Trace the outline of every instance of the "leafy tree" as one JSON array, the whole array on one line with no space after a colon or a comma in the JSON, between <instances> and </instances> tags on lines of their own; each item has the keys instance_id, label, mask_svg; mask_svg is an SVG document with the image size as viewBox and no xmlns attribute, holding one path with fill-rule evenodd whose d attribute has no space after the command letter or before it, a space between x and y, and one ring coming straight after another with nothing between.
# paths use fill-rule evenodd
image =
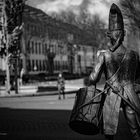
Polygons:
<instances>
[{"instance_id":1,"label":"leafy tree","mask_svg":"<svg viewBox=\"0 0 140 140\"><path fill-rule=\"evenodd\" d=\"M12 55L16 55L20 53L20 46L19 46L21 34L22 34L22 28L23 26L22 25L20 26L15 27L15 28L10 36L9 41L9 43L8 52L12 54Z\"/></svg>"},{"instance_id":2,"label":"leafy tree","mask_svg":"<svg viewBox=\"0 0 140 140\"><path fill-rule=\"evenodd\" d=\"M4 14L3 18L5 23L7 24L3 23L2 27L4 32L3 35L3 37L1 39L2 44L0 44L4 47L1 47L0 52L0 56L2 56L2 57L6 55L6 40L7 42L6 38L7 34L9 35L8 42L9 42L8 47L8 53L10 53L14 55L16 55L19 51L20 49L19 44L20 38L22 31L22 14L24 6L24 2L26 1L20 0L5 0L4 3L5 1L4 5L5 3L4 10ZM5 21L5 16L7 20L8 21ZM7 25L7 27L4 26ZM5 31L7 30L8 32Z\"/></svg>"},{"instance_id":3,"label":"leafy tree","mask_svg":"<svg viewBox=\"0 0 140 140\"><path fill-rule=\"evenodd\" d=\"M105 25L100 19L98 15L92 15L85 9L86 10L81 10L79 14L75 15L72 11L66 12L68 11L63 11L63 12L56 14L58 13L52 13L51 17L52 15L53 17L66 23L68 23L76 26L82 30L82 31L86 32L87 35L84 36L84 43L85 41L89 42L89 44L93 45L94 49L96 47L97 49L100 45L101 41L100 40L102 36L103 38L105 30L104 32Z\"/></svg>"},{"instance_id":4,"label":"leafy tree","mask_svg":"<svg viewBox=\"0 0 140 140\"><path fill-rule=\"evenodd\" d=\"M120 0L120 4L122 8L123 13L126 20L128 20L128 22L126 24L127 26L134 30L140 29L140 15L139 17L140 13L140 1L138 0Z\"/></svg>"},{"instance_id":5,"label":"leafy tree","mask_svg":"<svg viewBox=\"0 0 140 140\"><path fill-rule=\"evenodd\" d=\"M139 43L140 29L140 7L139 9L140 5L140 1L138 0L120 0L120 3L124 17L125 24L127 28L127 46L135 51L139 52L140 55Z\"/></svg>"},{"instance_id":6,"label":"leafy tree","mask_svg":"<svg viewBox=\"0 0 140 140\"><path fill-rule=\"evenodd\" d=\"M10 61L11 56L14 56L16 59L15 63L14 61L15 77L15 90L17 94L18 92L18 86L17 82L18 68L17 69L18 65L17 64L18 56L20 53L20 38L22 31L22 26L23 28L22 21L22 14L24 6L24 4L25 0L4 0L3 3L3 8L2 13L3 17L2 15L3 20L2 27L2 31L3 35L1 39L2 44L1 45L3 46L1 50L0 48L0 55L5 57L6 65L6 82L7 88L6 86L7 92L8 93L10 93L10 76L9 67L11 62Z\"/></svg>"}]
</instances>

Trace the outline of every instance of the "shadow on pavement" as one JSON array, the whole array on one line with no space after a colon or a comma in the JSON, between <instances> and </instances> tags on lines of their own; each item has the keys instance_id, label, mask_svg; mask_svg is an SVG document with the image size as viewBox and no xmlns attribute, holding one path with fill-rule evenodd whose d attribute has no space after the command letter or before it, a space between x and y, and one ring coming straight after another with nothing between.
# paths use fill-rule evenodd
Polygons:
<instances>
[{"instance_id":1,"label":"shadow on pavement","mask_svg":"<svg viewBox=\"0 0 140 140\"><path fill-rule=\"evenodd\" d=\"M89 136L79 134L71 130L68 125L70 114L70 110L46 110L20 109L0 108L0 140L4 139L5 140L94 140L104 140L104 136L101 135ZM129 140L129 137L131 140L131 138L130 134L126 128L126 122L125 124L124 119L122 116L121 120L123 123L118 127L120 127L117 135L115 138L115 140L125 139Z\"/></svg>"},{"instance_id":2,"label":"shadow on pavement","mask_svg":"<svg viewBox=\"0 0 140 140\"><path fill-rule=\"evenodd\" d=\"M52 91L57 91L59 89L55 86L39 86L37 92Z\"/></svg>"},{"instance_id":3,"label":"shadow on pavement","mask_svg":"<svg viewBox=\"0 0 140 140\"><path fill-rule=\"evenodd\" d=\"M69 127L68 125L70 114L70 110L42 110L18 109L0 108L0 140L2 139L17 140L79 140L77 139L84 140L93 140L94 136L90 136L82 135L72 131ZM99 140L98 135L96 138L96 135L94 140Z\"/></svg>"}]
</instances>

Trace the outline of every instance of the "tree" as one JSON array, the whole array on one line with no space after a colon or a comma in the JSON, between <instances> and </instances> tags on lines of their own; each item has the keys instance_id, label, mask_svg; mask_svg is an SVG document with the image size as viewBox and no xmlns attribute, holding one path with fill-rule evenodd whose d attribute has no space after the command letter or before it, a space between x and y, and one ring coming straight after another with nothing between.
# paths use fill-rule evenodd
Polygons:
<instances>
[{"instance_id":1,"label":"tree","mask_svg":"<svg viewBox=\"0 0 140 140\"><path fill-rule=\"evenodd\" d=\"M140 5L140 1L138 0L120 0L120 4L122 9L123 14L126 28L127 28L127 46L135 51L139 52L140 55L139 41L140 31L140 7L139 9Z\"/></svg>"},{"instance_id":2,"label":"tree","mask_svg":"<svg viewBox=\"0 0 140 140\"><path fill-rule=\"evenodd\" d=\"M96 47L97 49L100 45L101 47L100 42L101 36L104 36L104 33L103 32L105 28L105 26L104 22L101 21L98 15L92 15L85 9L83 10L81 10L79 14L75 15L72 11L66 12L68 11L64 11L58 14L57 13L53 13L52 15L53 17L66 23L67 23L77 26L77 28L81 29L82 31L86 32L87 35L83 36L84 42L90 42L88 43L94 47L94 48Z\"/></svg>"},{"instance_id":3,"label":"tree","mask_svg":"<svg viewBox=\"0 0 140 140\"><path fill-rule=\"evenodd\" d=\"M51 15L52 17L65 23L67 23L75 25L76 23L76 16L72 11L66 12L67 11L63 11L60 13L54 13L56 12L51 13Z\"/></svg>"},{"instance_id":4,"label":"tree","mask_svg":"<svg viewBox=\"0 0 140 140\"><path fill-rule=\"evenodd\" d=\"M10 35L9 48L9 53L14 54L12 55L17 55L18 51L19 53L20 47L19 42L22 30L22 16L24 5L24 0L5 0L5 6L6 4L5 8L7 19L7 24L8 34Z\"/></svg>"},{"instance_id":5,"label":"tree","mask_svg":"<svg viewBox=\"0 0 140 140\"><path fill-rule=\"evenodd\" d=\"M9 40L9 44L8 51L11 55L15 56L20 54L20 49L21 49L19 44L20 38L22 34L22 30L23 26L22 25L20 26L16 26L12 33L11 34Z\"/></svg>"},{"instance_id":6,"label":"tree","mask_svg":"<svg viewBox=\"0 0 140 140\"><path fill-rule=\"evenodd\" d=\"M20 52L20 38L22 31L22 14L24 6L24 4L25 0L5 0L3 3L3 8L4 6L2 13L3 17L2 17L4 22L2 24L3 36L1 40L2 40L2 44L3 48L0 54L1 54L1 56L5 57L6 63L6 77L7 89L6 87L8 94L10 90L10 74L9 70L10 62L10 56L12 56L16 57L15 72L15 77L16 89L16 93L18 92L17 89L17 73L18 59L17 55L18 56Z\"/></svg>"},{"instance_id":7,"label":"tree","mask_svg":"<svg viewBox=\"0 0 140 140\"><path fill-rule=\"evenodd\" d=\"M2 46L0 50L0 55L2 58L5 54L6 56L6 34L10 35L9 36L8 49L8 53L11 53L12 54L19 50L20 49L16 47L19 47L18 42L20 39L20 38L22 31L22 14L24 5L24 1L22 0L12 0L14 1L9 0L5 0L3 13L3 21L6 23L0 23L2 24L1 26L3 31L3 35L1 39L2 44L1 44ZM4 31L7 30L7 33ZM6 24L6 28L5 26Z\"/></svg>"},{"instance_id":8,"label":"tree","mask_svg":"<svg viewBox=\"0 0 140 140\"><path fill-rule=\"evenodd\" d=\"M139 17L140 13L140 7L139 9L140 5L140 1L138 0L120 0L120 4L122 8L122 11L124 15L125 19L129 21L126 25L130 27L132 29L134 30L132 31L139 29L140 29L140 15Z\"/></svg>"}]
</instances>

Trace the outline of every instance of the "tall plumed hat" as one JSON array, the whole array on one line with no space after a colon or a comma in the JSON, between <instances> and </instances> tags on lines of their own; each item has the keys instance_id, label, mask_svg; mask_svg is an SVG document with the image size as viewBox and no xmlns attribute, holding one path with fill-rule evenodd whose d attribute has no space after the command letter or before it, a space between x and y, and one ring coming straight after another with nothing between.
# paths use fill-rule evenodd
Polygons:
<instances>
[{"instance_id":1,"label":"tall plumed hat","mask_svg":"<svg viewBox=\"0 0 140 140\"><path fill-rule=\"evenodd\" d=\"M109 16L109 28L108 26L109 31L119 30L123 30L124 29L124 25L123 18L122 14L119 8L116 4L113 3L111 6Z\"/></svg>"}]
</instances>

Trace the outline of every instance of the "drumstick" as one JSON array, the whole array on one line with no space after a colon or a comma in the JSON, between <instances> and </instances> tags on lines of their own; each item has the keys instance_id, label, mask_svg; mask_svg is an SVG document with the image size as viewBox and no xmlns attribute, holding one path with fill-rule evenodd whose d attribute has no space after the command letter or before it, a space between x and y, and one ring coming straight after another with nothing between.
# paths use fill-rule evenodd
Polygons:
<instances>
[{"instance_id":1,"label":"drumstick","mask_svg":"<svg viewBox=\"0 0 140 140\"><path fill-rule=\"evenodd\" d=\"M132 109L140 115L140 111L130 102L121 94L120 93L120 92L115 91L113 87L110 83L106 82L108 85L109 87L110 85L110 87L113 91L113 92L121 97Z\"/></svg>"}]
</instances>

